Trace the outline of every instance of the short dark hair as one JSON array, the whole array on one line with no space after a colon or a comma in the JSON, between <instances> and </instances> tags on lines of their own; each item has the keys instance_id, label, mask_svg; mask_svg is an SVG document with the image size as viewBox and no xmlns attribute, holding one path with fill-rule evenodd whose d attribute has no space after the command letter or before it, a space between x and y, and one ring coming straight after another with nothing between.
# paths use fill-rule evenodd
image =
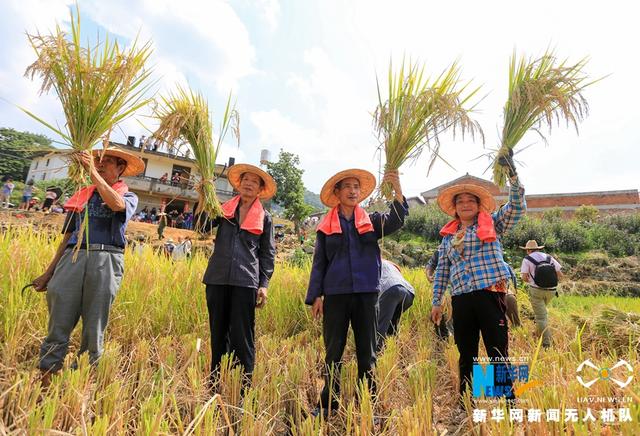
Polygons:
<instances>
[{"instance_id":1,"label":"short dark hair","mask_svg":"<svg viewBox=\"0 0 640 436\"><path fill-rule=\"evenodd\" d=\"M260 187L265 187L265 182L262 177L261 178L258 174L252 173L251 173L259 177L260 181ZM240 176L240 181L242 181L246 174L250 173L249 172L242 172Z\"/></svg>"}]
</instances>

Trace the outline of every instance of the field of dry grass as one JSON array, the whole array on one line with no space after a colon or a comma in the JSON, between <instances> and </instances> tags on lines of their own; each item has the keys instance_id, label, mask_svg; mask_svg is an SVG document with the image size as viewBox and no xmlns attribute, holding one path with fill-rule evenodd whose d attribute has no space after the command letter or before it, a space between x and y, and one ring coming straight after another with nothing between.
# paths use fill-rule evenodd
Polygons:
<instances>
[{"instance_id":1,"label":"field of dry grass","mask_svg":"<svg viewBox=\"0 0 640 436\"><path fill-rule=\"evenodd\" d=\"M0 234L0 434L225 434L229 429L242 434L390 434L413 435L436 434L640 434L639 339L637 325L632 318L603 326L600 315L602 307L614 307L623 312L640 313L638 298L561 296L552 303L550 313L556 345L549 351L540 349L532 331L531 309L524 291L518 294L524 326L511 331L510 355L527 359L531 376L540 383L522 394L516 407L524 410L524 422L501 420L490 419L494 403L476 405L490 413L486 423L475 423L471 408L463 413L456 409L457 351L453 341L438 343L429 320L431 290L420 269L404 270L418 292L413 307L404 315L398 337L390 339L378 359L376 374L379 390L375 402L366 395L357 402L356 368L351 338L344 357L342 404L338 414L325 423L305 415L318 398L323 350L320 324L312 320L303 302L310 268L278 263L269 290L269 304L257 316L257 358L253 386L241 402L238 369L223 368L223 396L210 398L204 383L209 365L209 338L204 288L200 281L207 259L197 254L191 261L175 263L148 250L138 257L127 252L124 280L111 314L104 355L97 368L91 368L83 357L77 370L69 369L79 344L76 330L66 365L47 391L42 390L36 368L39 346L46 332L47 313L44 295L29 291L22 295L19 290L46 267L60 239L19 229ZM609 367L622 358L634 366L634 381L623 390L603 379L587 390L576 381L576 367L585 359ZM617 403L579 403L580 398L617 397ZM547 422L543 410L560 408L561 422ZM541 422L527 422L527 409L543 409ZM606 408L615 408L615 422L605 423L599 413ZM578 422L563 422L567 409L579 409ZM619 422L619 408L628 408L631 422ZM597 419L583 421L588 406Z\"/></svg>"}]
</instances>

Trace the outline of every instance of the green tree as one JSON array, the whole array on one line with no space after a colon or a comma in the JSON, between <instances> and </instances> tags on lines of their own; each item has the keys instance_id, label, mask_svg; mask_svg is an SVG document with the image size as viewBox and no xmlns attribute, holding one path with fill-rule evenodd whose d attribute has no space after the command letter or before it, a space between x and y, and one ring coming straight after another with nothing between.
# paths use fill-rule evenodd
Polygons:
<instances>
[{"instance_id":1,"label":"green tree","mask_svg":"<svg viewBox=\"0 0 640 436\"><path fill-rule=\"evenodd\" d=\"M299 229L300 223L315 209L304 202L305 188L302 179L303 170L299 168L300 163L298 155L280 150L278 161L267 163L267 171L274 179L277 185L278 190L273 199L274 203L284 207L284 213L286 218L294 222L296 233Z\"/></svg>"},{"instance_id":2,"label":"green tree","mask_svg":"<svg viewBox=\"0 0 640 436\"><path fill-rule=\"evenodd\" d=\"M24 180L27 174L30 163L34 156L44 151L52 150L51 140L43 135L26 132L17 131L11 128L0 128L0 175L5 176L10 176L16 180Z\"/></svg>"}]
</instances>

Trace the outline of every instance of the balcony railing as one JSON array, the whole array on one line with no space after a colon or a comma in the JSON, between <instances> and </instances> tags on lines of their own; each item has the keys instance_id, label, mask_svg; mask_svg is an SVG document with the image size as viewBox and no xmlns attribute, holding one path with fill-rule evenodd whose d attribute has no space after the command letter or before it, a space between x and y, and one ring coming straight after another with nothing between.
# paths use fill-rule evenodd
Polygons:
<instances>
[{"instance_id":1,"label":"balcony railing","mask_svg":"<svg viewBox=\"0 0 640 436\"><path fill-rule=\"evenodd\" d=\"M131 189L172 197L181 197L190 199L194 201L198 199L198 194L194 188L192 182L183 181L179 182L164 181L159 179L146 176L135 176L133 177L125 177L127 184ZM221 200L231 198L235 192L220 189L216 189L217 194Z\"/></svg>"}]
</instances>

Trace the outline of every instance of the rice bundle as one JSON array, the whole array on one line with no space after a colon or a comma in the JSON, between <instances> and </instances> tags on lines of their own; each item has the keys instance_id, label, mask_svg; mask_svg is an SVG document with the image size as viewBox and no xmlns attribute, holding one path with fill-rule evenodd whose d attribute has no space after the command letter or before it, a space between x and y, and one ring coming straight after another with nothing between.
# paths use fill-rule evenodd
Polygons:
<instances>
[{"instance_id":1,"label":"rice bundle","mask_svg":"<svg viewBox=\"0 0 640 436\"><path fill-rule=\"evenodd\" d=\"M148 79L151 71L143 67L151 53L150 42L139 48L136 40L129 50L125 51L107 35L104 41L98 41L94 47L82 47L80 43L80 15L77 9L75 18L71 15L71 32L70 39L58 26L52 35L28 35L29 41L37 56L37 60L26 69L25 76L33 78L39 75L42 79L41 94L49 91L53 88L61 102L66 120L64 130L57 128L25 109L23 111L62 137L71 147L73 152L90 151L99 140L108 145L110 132L115 125L131 115L150 100L144 97L150 86ZM77 184L84 184L87 175L84 169L78 162L75 154L71 153L69 157L71 161L69 176Z\"/></svg>"},{"instance_id":2,"label":"rice bundle","mask_svg":"<svg viewBox=\"0 0 640 436\"><path fill-rule=\"evenodd\" d=\"M509 94L504 109L504 123L501 139L501 146L494 156L493 167L493 181L500 186L504 186L508 175L508 169L498 163L500 158L507 157L529 129L536 131L546 143L546 139L539 129L545 123L551 128L554 120L559 124L563 118L568 125L573 125L578 133L578 123L588 114L588 104L582 93L584 88L595 82L588 82L583 70L587 62L586 58L569 65L568 60L558 61L553 51L548 50L539 58L534 60L521 57L517 61L515 51L510 60L509 73Z\"/></svg>"},{"instance_id":3,"label":"rice bundle","mask_svg":"<svg viewBox=\"0 0 640 436\"><path fill-rule=\"evenodd\" d=\"M199 197L198 206L195 213L199 218L203 211L209 218L214 218L222 214L214 182L216 177L215 170L216 155L230 127L239 141L238 116L237 110L231 107L231 95L228 99L216 145L214 146L213 130L207 101L201 94L179 87L177 92L161 99L161 104L155 115L160 121L160 125L153 134L154 137L174 148L178 148L187 142L193 150L196 166L201 178L196 187ZM202 231L201 225L196 225L197 230Z\"/></svg>"},{"instance_id":4,"label":"rice bundle","mask_svg":"<svg viewBox=\"0 0 640 436\"><path fill-rule=\"evenodd\" d=\"M462 84L460 80L460 69L456 61L434 79L424 77L424 67L409 61L407 66L404 61L395 75L390 63L388 78L388 92L387 101L383 100L378 80L377 87L379 103L374 114L374 127L377 132L380 143L379 149L385 153L385 171L396 170L407 161L416 159L426 146L432 154L428 169L430 170L439 154L440 143L439 135L448 129L459 130L462 135L468 133L474 136L477 131L482 136L482 131L478 123L472 120L469 115L473 108L465 107L480 88L468 91L469 82ZM386 199L391 199L391 186L383 183L379 189Z\"/></svg>"},{"instance_id":5,"label":"rice bundle","mask_svg":"<svg viewBox=\"0 0 640 436\"><path fill-rule=\"evenodd\" d=\"M606 350L614 349L620 352L631 349L640 352L640 315L636 313L627 313L611 307L604 307L597 316L589 318L585 318L573 315L573 321L579 325L587 324L589 328L586 331L585 339L590 343L602 347Z\"/></svg>"}]
</instances>

